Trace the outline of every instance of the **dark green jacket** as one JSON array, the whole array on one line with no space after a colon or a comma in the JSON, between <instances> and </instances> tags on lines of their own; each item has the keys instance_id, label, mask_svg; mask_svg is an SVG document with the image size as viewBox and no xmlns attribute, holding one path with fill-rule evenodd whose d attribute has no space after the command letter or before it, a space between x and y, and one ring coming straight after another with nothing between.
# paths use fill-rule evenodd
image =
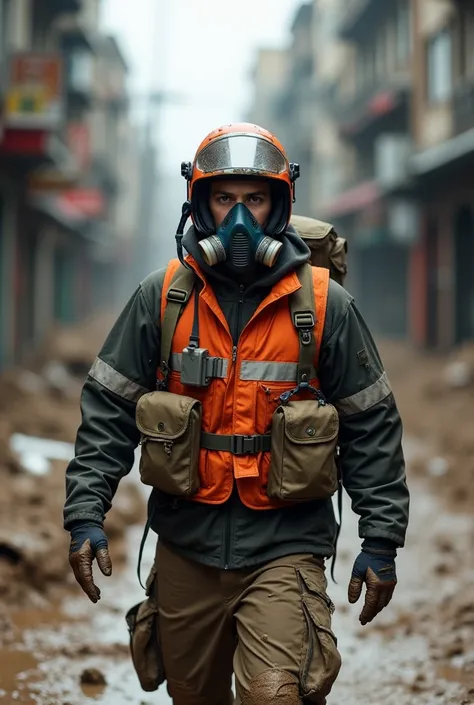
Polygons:
<instances>
[{"instance_id":1,"label":"dark green jacket","mask_svg":"<svg viewBox=\"0 0 474 705\"><path fill-rule=\"evenodd\" d=\"M359 533L361 538L388 539L403 547L408 518L409 496L405 480L401 420L375 344L350 294L331 280L318 370L322 391L339 410L343 484L352 501L352 508L360 516ZM154 389L157 368L160 357L160 304L164 270L150 274L136 290L112 329L84 385L82 396L82 422L77 435L76 456L67 469L64 528L91 521L101 524L110 507L120 479L130 471L139 437L134 418L136 403L142 393ZM250 510L243 505L236 491L224 505L212 506L172 498L154 490L149 505L153 515L152 528L178 551L200 562L223 568L245 568L286 554L306 552L327 556L333 555L336 524L331 501L314 501L283 509L264 511ZM236 343L243 328L275 282L307 260L310 251L291 228L286 232L283 249L274 269L260 272L256 280L242 294L222 269L206 267L199 254L192 227L185 236L185 247L197 259L212 285Z\"/></svg>"}]
</instances>

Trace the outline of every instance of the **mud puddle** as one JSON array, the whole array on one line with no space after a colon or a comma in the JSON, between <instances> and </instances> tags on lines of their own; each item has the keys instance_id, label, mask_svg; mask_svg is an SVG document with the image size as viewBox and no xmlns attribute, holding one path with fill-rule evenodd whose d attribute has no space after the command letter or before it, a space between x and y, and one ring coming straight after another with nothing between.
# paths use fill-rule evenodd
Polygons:
<instances>
[{"instance_id":1,"label":"mud puddle","mask_svg":"<svg viewBox=\"0 0 474 705\"><path fill-rule=\"evenodd\" d=\"M470 647L461 644L463 624L455 633L445 634L446 640L438 644L437 635L444 612L434 608L434 603L449 606L459 589L460 570L473 571L469 561L458 568L457 555L470 555L473 518L447 513L422 482L411 480L412 514L406 550L400 552L398 563L399 582L393 602L371 625L362 628L357 620L362 605L348 606L346 593L352 562L359 549L357 521L346 498L335 585L329 580L329 591L336 605L334 625L343 659L343 669L327 705L413 705L460 705L474 702L474 641ZM123 569L116 569L111 579L95 574L104 598L94 606L80 593L70 595L50 610L33 609L16 613L10 632L10 638L0 651L0 704L52 705L164 705L171 702L163 686L158 693L148 694L141 691L128 654L128 636L123 614L144 596L136 578L136 557L142 529L134 526L128 533L126 550L131 559ZM148 539L141 575L146 576L154 555L154 540L152 535ZM410 446L410 456L416 455L416 448Z\"/></svg>"}]
</instances>

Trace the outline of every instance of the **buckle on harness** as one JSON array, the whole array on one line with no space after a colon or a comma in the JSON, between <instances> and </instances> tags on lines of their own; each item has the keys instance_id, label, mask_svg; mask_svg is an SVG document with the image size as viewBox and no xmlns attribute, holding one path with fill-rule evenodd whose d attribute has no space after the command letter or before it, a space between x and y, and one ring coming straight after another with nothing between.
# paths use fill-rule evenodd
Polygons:
<instances>
[{"instance_id":1,"label":"buckle on harness","mask_svg":"<svg viewBox=\"0 0 474 705\"><path fill-rule=\"evenodd\" d=\"M231 452L235 455L240 455L255 454L263 451L263 447L262 436L257 436L233 435L231 443Z\"/></svg>"},{"instance_id":2,"label":"buckle on harness","mask_svg":"<svg viewBox=\"0 0 474 705\"><path fill-rule=\"evenodd\" d=\"M296 312L294 315L294 324L297 329L302 329L313 328L315 324L315 319L313 313L310 311L304 311L302 312Z\"/></svg>"},{"instance_id":3,"label":"buckle on harness","mask_svg":"<svg viewBox=\"0 0 474 705\"><path fill-rule=\"evenodd\" d=\"M294 325L297 329L300 335L302 345L308 345L312 342L313 329L315 325L315 317L311 311L303 311L301 312L295 312L293 319Z\"/></svg>"},{"instance_id":4,"label":"buckle on harness","mask_svg":"<svg viewBox=\"0 0 474 705\"><path fill-rule=\"evenodd\" d=\"M188 293L186 290L177 288L170 288L167 293L167 299L179 303L185 303L188 299Z\"/></svg>"}]
</instances>

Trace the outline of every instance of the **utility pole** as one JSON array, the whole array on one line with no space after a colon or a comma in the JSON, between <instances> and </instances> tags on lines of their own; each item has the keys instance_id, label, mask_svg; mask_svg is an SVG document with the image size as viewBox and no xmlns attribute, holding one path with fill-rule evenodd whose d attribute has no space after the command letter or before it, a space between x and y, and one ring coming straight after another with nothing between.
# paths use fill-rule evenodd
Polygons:
<instances>
[{"instance_id":1,"label":"utility pole","mask_svg":"<svg viewBox=\"0 0 474 705\"><path fill-rule=\"evenodd\" d=\"M132 102L136 104L143 102L145 106L145 124L140 128L139 173L139 202L140 206L137 238L135 248L133 275L135 287L147 274L160 266L158 251L159 239L160 214L167 205L162 202L160 184L161 172L159 168L160 156L157 141L159 137L162 111L165 105L194 104L208 105L210 101L220 101L220 95L211 96L207 95L194 96L184 93L166 91L156 85L155 77L162 76L165 60L162 49L163 43L160 39L160 33L163 34L163 6L156 0L153 36L153 59L151 63L150 89L148 94L132 96Z\"/></svg>"},{"instance_id":2,"label":"utility pole","mask_svg":"<svg viewBox=\"0 0 474 705\"><path fill-rule=\"evenodd\" d=\"M137 283L157 267L157 260L156 251L157 239L156 234L159 221L159 210L162 205L159 201L159 157L157 142L161 122L160 118L164 104L182 102L183 96L165 92L156 86L156 77L162 76L164 63L162 48L163 43L160 36L163 32L163 16L166 11L162 3L155 0L155 13L152 37L153 56L150 68L150 91L148 95L137 97L137 101L144 100L146 108L145 125L141 128L140 151L140 166L139 170L140 188L139 200L140 204L137 241L134 260L135 264L135 275Z\"/></svg>"},{"instance_id":3,"label":"utility pole","mask_svg":"<svg viewBox=\"0 0 474 705\"><path fill-rule=\"evenodd\" d=\"M159 210L162 205L159 199L159 155L156 143L156 137L158 133L160 114L165 103L176 104L184 101L185 97L178 94L159 92L155 92L143 97L147 104L145 125L141 128L139 182L140 180L139 202L140 202L137 240L134 259L135 265L134 269L135 281L139 282L149 273L157 268L157 227L159 220Z\"/></svg>"}]
</instances>

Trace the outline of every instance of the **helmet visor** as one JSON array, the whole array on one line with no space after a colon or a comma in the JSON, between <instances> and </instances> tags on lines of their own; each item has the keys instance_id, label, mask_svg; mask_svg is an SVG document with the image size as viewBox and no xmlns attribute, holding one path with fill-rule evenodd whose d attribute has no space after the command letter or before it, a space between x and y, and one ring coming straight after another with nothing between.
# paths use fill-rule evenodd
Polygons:
<instances>
[{"instance_id":1,"label":"helmet visor","mask_svg":"<svg viewBox=\"0 0 474 705\"><path fill-rule=\"evenodd\" d=\"M283 153L270 142L256 135L250 134L230 134L218 138L201 150L196 160L196 167L205 174L232 174L251 175L256 174L266 175L270 174L279 175L288 170L288 163Z\"/></svg>"}]
</instances>

